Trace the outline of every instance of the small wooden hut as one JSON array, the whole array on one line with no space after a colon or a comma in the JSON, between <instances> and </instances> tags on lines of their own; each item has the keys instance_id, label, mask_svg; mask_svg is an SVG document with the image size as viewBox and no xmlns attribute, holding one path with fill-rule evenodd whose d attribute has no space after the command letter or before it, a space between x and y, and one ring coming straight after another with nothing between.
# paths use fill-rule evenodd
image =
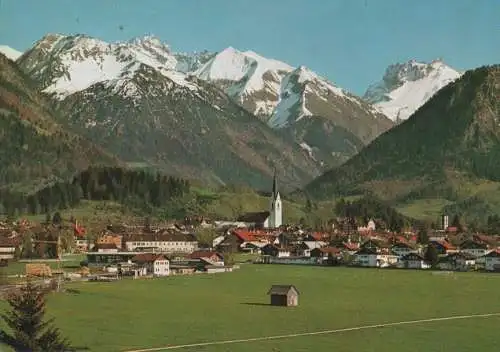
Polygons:
<instances>
[{"instance_id":1,"label":"small wooden hut","mask_svg":"<svg viewBox=\"0 0 500 352\"><path fill-rule=\"evenodd\" d=\"M294 285L274 285L268 290L268 295L270 295L270 304L274 306L298 306L299 291L297 289Z\"/></svg>"}]
</instances>

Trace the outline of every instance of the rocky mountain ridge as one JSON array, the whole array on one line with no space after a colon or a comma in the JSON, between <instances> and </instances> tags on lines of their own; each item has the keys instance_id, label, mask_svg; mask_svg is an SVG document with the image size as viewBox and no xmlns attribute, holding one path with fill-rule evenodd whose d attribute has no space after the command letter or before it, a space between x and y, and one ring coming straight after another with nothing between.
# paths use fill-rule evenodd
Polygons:
<instances>
[{"instance_id":1,"label":"rocky mountain ridge","mask_svg":"<svg viewBox=\"0 0 500 352\"><path fill-rule=\"evenodd\" d=\"M408 118L414 113L442 88L459 78L463 73L452 68L439 58L429 63L413 60L403 63L399 63L391 65L387 68L381 81L373 84L369 87L363 97L368 102L373 104L379 111L383 113L395 122L399 122Z\"/></svg>"},{"instance_id":2,"label":"rocky mountain ridge","mask_svg":"<svg viewBox=\"0 0 500 352\"><path fill-rule=\"evenodd\" d=\"M320 173L322 166L289 137L276 132L235 103L223 92L213 85L178 70L179 68L194 67L202 63L208 54L190 55L173 54L170 49L155 38L149 37L124 43L109 44L83 35L72 36L48 35L39 41L17 61L21 68L39 83L39 88L56 99L60 110L65 112L68 127L86 136L132 165L156 168L176 176L199 179L212 184L247 183L254 187L264 189L269 185L275 167L281 170L281 180L285 186L297 186Z\"/></svg>"}]
</instances>

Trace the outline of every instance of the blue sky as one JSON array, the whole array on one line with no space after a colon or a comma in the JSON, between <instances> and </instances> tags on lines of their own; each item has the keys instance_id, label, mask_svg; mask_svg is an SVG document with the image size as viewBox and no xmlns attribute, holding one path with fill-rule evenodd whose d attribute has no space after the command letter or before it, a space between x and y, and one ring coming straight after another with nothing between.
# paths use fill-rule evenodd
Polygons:
<instances>
[{"instance_id":1,"label":"blue sky","mask_svg":"<svg viewBox=\"0 0 500 352\"><path fill-rule=\"evenodd\" d=\"M109 41L125 40L146 34L154 34L169 44L176 51L222 50L229 45L241 50L253 50L265 56L279 59L295 66L304 65L354 93L363 94L368 85L380 79L389 64L413 59L429 61L439 57L457 69L467 69L486 64L500 63L500 0L258 0L27 0L0 0L0 43L24 51L47 32L70 34L83 33Z\"/></svg>"}]
</instances>

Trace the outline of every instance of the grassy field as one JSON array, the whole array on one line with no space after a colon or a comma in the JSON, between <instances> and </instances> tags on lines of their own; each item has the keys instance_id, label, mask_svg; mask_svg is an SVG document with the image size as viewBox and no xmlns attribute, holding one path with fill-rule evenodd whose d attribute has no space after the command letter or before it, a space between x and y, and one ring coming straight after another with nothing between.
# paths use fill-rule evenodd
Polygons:
<instances>
[{"instance_id":1,"label":"grassy field","mask_svg":"<svg viewBox=\"0 0 500 352\"><path fill-rule=\"evenodd\" d=\"M452 202L443 199L437 198L435 199L421 199L412 201L401 205L395 208L396 210L409 217L422 220L435 221L442 215L443 208Z\"/></svg>"},{"instance_id":2,"label":"grassy field","mask_svg":"<svg viewBox=\"0 0 500 352\"><path fill-rule=\"evenodd\" d=\"M63 219L68 220L73 217L86 227L102 227L109 223L118 223L125 220L129 223L132 222L139 222L144 220L144 216L141 216L127 208L127 207L115 202L109 201L94 201L82 200L80 204L77 207L60 211ZM35 222L43 222L46 218L46 214L39 214L37 215L23 215L22 217Z\"/></svg>"},{"instance_id":3,"label":"grassy field","mask_svg":"<svg viewBox=\"0 0 500 352\"><path fill-rule=\"evenodd\" d=\"M233 273L148 280L125 280L114 283L82 283L73 285L80 293L53 294L50 298L48 310L66 335L77 345L87 345L91 351L125 351L133 349L221 340L237 339L345 328L374 324L449 316L500 312L500 302L498 295L500 276L476 273L458 273L446 275L420 271L259 265L248 264ZM453 320L301 337L213 346L185 348L181 351L229 351L234 352L295 351L486 351L496 350L500 340L498 333L500 316L465 320ZM298 308L269 307L267 291L272 284L295 284L301 293Z\"/></svg>"},{"instance_id":4,"label":"grassy field","mask_svg":"<svg viewBox=\"0 0 500 352\"><path fill-rule=\"evenodd\" d=\"M66 271L72 271L76 270L80 268L80 262L87 257L84 255L66 255L60 263L60 268ZM12 275L25 274L25 265L31 261L23 260L16 262L10 262L8 266L0 268L1 271L7 275ZM53 269L57 269L59 266L58 262L55 260L43 261L45 260L36 260L32 263L44 263L48 265Z\"/></svg>"}]
</instances>

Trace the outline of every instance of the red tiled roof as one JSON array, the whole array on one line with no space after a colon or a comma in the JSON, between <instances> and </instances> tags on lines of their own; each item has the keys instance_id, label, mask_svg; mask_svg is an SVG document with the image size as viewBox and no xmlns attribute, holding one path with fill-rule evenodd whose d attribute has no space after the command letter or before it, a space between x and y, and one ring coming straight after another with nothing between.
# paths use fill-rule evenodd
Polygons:
<instances>
[{"instance_id":1,"label":"red tiled roof","mask_svg":"<svg viewBox=\"0 0 500 352\"><path fill-rule=\"evenodd\" d=\"M118 249L118 247L113 243L97 243L96 245L96 249Z\"/></svg>"},{"instance_id":2,"label":"red tiled roof","mask_svg":"<svg viewBox=\"0 0 500 352\"><path fill-rule=\"evenodd\" d=\"M357 250L359 248L359 244L355 243L345 243L343 244L346 249L351 250Z\"/></svg>"},{"instance_id":3,"label":"red tiled roof","mask_svg":"<svg viewBox=\"0 0 500 352\"><path fill-rule=\"evenodd\" d=\"M243 229L237 229L233 230L233 232L234 236L235 235L243 241L246 242L252 242L256 241L269 240L269 237L273 236L273 234L269 232L261 231L251 231Z\"/></svg>"},{"instance_id":4,"label":"red tiled roof","mask_svg":"<svg viewBox=\"0 0 500 352\"><path fill-rule=\"evenodd\" d=\"M131 259L132 262L143 263L148 263L153 262L159 259L161 260L165 260L166 259L162 254L146 253L140 253L142 254L138 254Z\"/></svg>"},{"instance_id":5,"label":"red tiled roof","mask_svg":"<svg viewBox=\"0 0 500 352\"><path fill-rule=\"evenodd\" d=\"M324 248L319 248L320 251L324 253L328 253L337 254L341 253L341 250L339 248L335 247L322 247Z\"/></svg>"},{"instance_id":6,"label":"red tiled roof","mask_svg":"<svg viewBox=\"0 0 500 352\"><path fill-rule=\"evenodd\" d=\"M311 235L310 236L314 238L316 241L320 241L324 239L328 238L329 235L327 233L317 232L313 232L309 234Z\"/></svg>"}]
</instances>

